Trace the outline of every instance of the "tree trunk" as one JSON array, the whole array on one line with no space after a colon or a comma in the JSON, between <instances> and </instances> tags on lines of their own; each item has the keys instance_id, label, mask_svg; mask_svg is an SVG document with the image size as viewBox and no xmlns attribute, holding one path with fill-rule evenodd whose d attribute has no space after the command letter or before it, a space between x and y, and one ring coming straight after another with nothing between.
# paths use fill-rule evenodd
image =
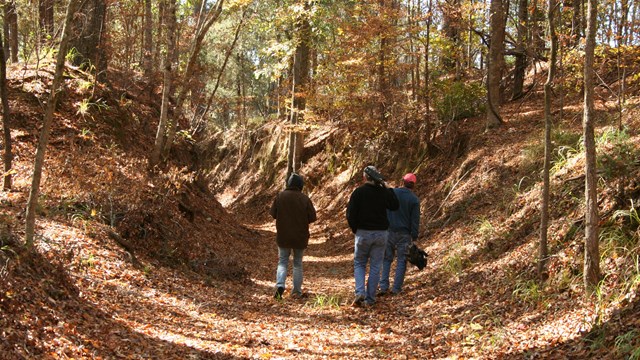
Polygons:
<instances>
[{"instance_id":1,"label":"tree trunk","mask_svg":"<svg viewBox=\"0 0 640 360\"><path fill-rule=\"evenodd\" d=\"M298 172L301 166L301 162L304 145L303 135L298 128L298 124L302 122L304 118L304 112L306 108L306 98L307 88L309 81L311 27L309 22L308 15L311 6L309 1L305 1L305 11L302 19L299 20L297 31L299 40L294 57L293 66L293 85L292 89L293 105L290 118L291 126L287 172L287 180L292 172Z\"/></svg>"},{"instance_id":2,"label":"tree trunk","mask_svg":"<svg viewBox=\"0 0 640 360\"><path fill-rule=\"evenodd\" d=\"M227 50L225 54L224 60L219 72L213 89L209 95L206 105L204 109L199 115L200 119L199 121L195 121L196 114L191 122L192 126L192 135L200 128L200 124L210 109L220 84L230 57L234 50L237 42L239 38L240 32L243 26L245 18L247 14L247 8L243 12L241 19L236 29L234 34L234 38L231 44Z\"/></svg>"},{"instance_id":3,"label":"tree trunk","mask_svg":"<svg viewBox=\"0 0 640 360\"><path fill-rule=\"evenodd\" d=\"M575 45L579 44L582 37L583 32L582 17L582 10L583 0L573 0L573 5L572 28L572 44Z\"/></svg>"},{"instance_id":4,"label":"tree trunk","mask_svg":"<svg viewBox=\"0 0 640 360\"><path fill-rule=\"evenodd\" d=\"M175 57L176 39L175 35L176 27L176 7L175 0L166 0L169 2L165 6L165 21L163 22L166 26L166 42L167 50L163 66L163 87L161 108L161 112L153 150L150 159L149 165L152 168L159 163L165 139L165 133L167 126L170 97L172 89L172 71L173 61Z\"/></svg>"},{"instance_id":5,"label":"tree trunk","mask_svg":"<svg viewBox=\"0 0 640 360\"><path fill-rule=\"evenodd\" d=\"M514 75L513 90L512 99L519 99L523 94L523 87L528 60L527 58L526 49L528 26L528 0L519 0L518 10L517 41L516 55Z\"/></svg>"},{"instance_id":6,"label":"tree trunk","mask_svg":"<svg viewBox=\"0 0 640 360\"><path fill-rule=\"evenodd\" d=\"M34 239L35 227L35 218L42 172L46 149L48 142L59 90L63 79L63 72L65 64L65 59L68 49L70 33L73 17L81 0L70 0L67 9L62 35L57 54L55 71L44 116L43 123L36 151L32 181L26 212L26 218L25 241L28 248L32 248Z\"/></svg>"},{"instance_id":7,"label":"tree trunk","mask_svg":"<svg viewBox=\"0 0 640 360\"><path fill-rule=\"evenodd\" d=\"M2 106L3 127L4 151L3 157L4 163L3 189L8 190L12 188L12 173L11 175L13 157L11 136L10 129L11 119L8 99L6 75L6 58L5 53L3 50L0 56L0 95ZM4 49L2 38L0 35L0 49Z\"/></svg>"},{"instance_id":8,"label":"tree trunk","mask_svg":"<svg viewBox=\"0 0 640 360\"><path fill-rule=\"evenodd\" d=\"M598 224L599 220L597 196L596 149L594 134L594 103L593 99L594 87L594 55L597 24L597 0L588 0L587 11L587 27L584 66L584 95L583 134L586 160L585 169L585 232L584 277L584 282L587 293L592 294L595 290L601 278L599 263L600 259L598 233Z\"/></svg>"},{"instance_id":9,"label":"tree trunk","mask_svg":"<svg viewBox=\"0 0 640 360\"><path fill-rule=\"evenodd\" d=\"M431 136L432 128L430 112L430 71L429 64L430 42L430 30L432 22L432 0L429 0L427 12L426 25L426 36L424 55L425 65L424 69L425 73L424 88L424 96L423 100L425 108L424 133L427 144L427 148L428 150L431 142Z\"/></svg>"},{"instance_id":10,"label":"tree trunk","mask_svg":"<svg viewBox=\"0 0 640 360\"><path fill-rule=\"evenodd\" d=\"M144 36L143 40L144 46L144 51L143 64L144 74L145 78L149 79L153 70L153 64L152 60L153 50L153 20L152 7L151 0L144 0L145 9L144 10Z\"/></svg>"},{"instance_id":11,"label":"tree trunk","mask_svg":"<svg viewBox=\"0 0 640 360\"><path fill-rule=\"evenodd\" d=\"M486 125L487 129L495 128L501 126L503 122L498 112L498 108L501 104L501 89L500 89L503 70L503 65L506 18L506 10L504 6L503 0L492 0L490 8L490 16L491 36L487 68L487 123Z\"/></svg>"},{"instance_id":12,"label":"tree trunk","mask_svg":"<svg viewBox=\"0 0 640 360\"><path fill-rule=\"evenodd\" d=\"M177 124L182 115L182 108L187 93L190 88L189 86L190 80L194 75L194 71L196 63L201 51L204 39L208 31L219 17L222 11L224 3L224 0L218 0L214 9L212 9L206 21L200 29L198 29L185 71L180 82L182 85L180 92L178 94L174 113L168 127L167 136L166 140L163 145L163 153L168 154L173 143L177 129Z\"/></svg>"},{"instance_id":13,"label":"tree trunk","mask_svg":"<svg viewBox=\"0 0 640 360\"><path fill-rule=\"evenodd\" d=\"M106 5L105 0L89 0L84 3L84 5L80 11L82 15L75 17L73 30L78 35L71 43L71 47L76 50L76 55L73 60L73 64L82 68L87 69L95 68L95 76L98 81L104 82L106 79L106 55L103 46L103 39L105 31L106 15Z\"/></svg>"},{"instance_id":14,"label":"tree trunk","mask_svg":"<svg viewBox=\"0 0 640 360\"><path fill-rule=\"evenodd\" d=\"M458 71L460 67L459 62L460 43L461 11L460 13L461 4L460 0L447 0L442 4L443 20L442 28L446 38L449 42L451 46L451 50L442 58L442 65L448 73L453 73L458 77Z\"/></svg>"},{"instance_id":15,"label":"tree trunk","mask_svg":"<svg viewBox=\"0 0 640 360\"><path fill-rule=\"evenodd\" d=\"M42 33L45 37L49 37L53 36L54 30L54 0L39 0L39 23Z\"/></svg>"},{"instance_id":16,"label":"tree trunk","mask_svg":"<svg viewBox=\"0 0 640 360\"><path fill-rule=\"evenodd\" d=\"M548 241L547 237L549 217L550 181L550 173L552 150L551 134L553 122L551 109L552 105L553 82L555 77L557 50L557 39L555 27L555 20L556 0L548 0L547 18L548 22L548 32L551 45L550 52L550 60L547 80L544 86L544 102L545 124L544 138L545 140L545 152L543 174L543 187L541 207L540 239L538 265L537 270L538 278L542 280L546 279L546 266L548 255Z\"/></svg>"}]
</instances>

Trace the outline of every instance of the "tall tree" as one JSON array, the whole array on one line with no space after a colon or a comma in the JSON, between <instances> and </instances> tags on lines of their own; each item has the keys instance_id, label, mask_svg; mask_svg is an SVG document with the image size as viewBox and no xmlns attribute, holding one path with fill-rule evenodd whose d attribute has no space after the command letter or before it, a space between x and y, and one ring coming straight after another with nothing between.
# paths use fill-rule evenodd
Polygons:
<instances>
[{"instance_id":1,"label":"tall tree","mask_svg":"<svg viewBox=\"0 0 640 360\"><path fill-rule=\"evenodd\" d=\"M65 65L65 60L69 45L70 31L73 18L77 10L81 0L70 0L67 9L60 42L56 60L55 71L46 107L41 131L36 151L32 181L26 212L26 218L25 241L28 248L32 247L34 238L35 228L35 219L39 193L42 171L46 149L49 139L51 126L53 121L53 116L56 105L58 99L59 89L63 79L63 72Z\"/></svg>"},{"instance_id":2,"label":"tall tree","mask_svg":"<svg viewBox=\"0 0 640 360\"><path fill-rule=\"evenodd\" d=\"M501 94L501 83L504 66L504 47L506 20L506 16L508 12L508 4L507 0L491 0L490 11L490 24L491 30L487 72L487 121L486 126L488 129L501 126L503 122L498 112L498 108L501 104L502 99Z\"/></svg>"},{"instance_id":3,"label":"tall tree","mask_svg":"<svg viewBox=\"0 0 640 360\"><path fill-rule=\"evenodd\" d=\"M104 50L104 38L106 21L106 5L105 0L85 0L80 10L81 16L76 16L74 20L74 32L77 34L71 42L71 47L76 50L73 61L74 65L90 69L91 67L95 68L95 75L97 80L104 82L106 79L106 69L107 65L106 54Z\"/></svg>"},{"instance_id":4,"label":"tall tree","mask_svg":"<svg viewBox=\"0 0 640 360\"><path fill-rule=\"evenodd\" d=\"M4 149L3 159L4 161L3 189L7 190L12 188L12 163L13 157L11 136L10 129L11 120L8 98L6 75L6 57L2 40L2 36L0 34L0 96L2 105L2 109Z\"/></svg>"},{"instance_id":5,"label":"tall tree","mask_svg":"<svg viewBox=\"0 0 640 360\"><path fill-rule=\"evenodd\" d=\"M177 125L182 115L182 108L187 94L190 89L189 83L194 76L197 60L200 55L205 37L212 25L218 20L223 9L224 0L218 0L213 8L207 12L200 26L197 27L196 36L192 45L187 65L180 79L177 83L182 84L176 100L175 110L167 130L166 138L162 143L162 150L166 155L171 148L177 129Z\"/></svg>"},{"instance_id":6,"label":"tall tree","mask_svg":"<svg viewBox=\"0 0 640 360\"><path fill-rule=\"evenodd\" d=\"M442 57L442 64L446 71L455 73L457 75L460 68L460 59L461 27L461 0L446 0L441 4L443 20L442 25L443 32L447 40L450 44L448 54Z\"/></svg>"},{"instance_id":7,"label":"tall tree","mask_svg":"<svg viewBox=\"0 0 640 360\"><path fill-rule=\"evenodd\" d=\"M293 60L292 105L290 116L291 129L289 147L287 169L287 179L292 172L300 170L304 142L303 135L299 130L297 125L303 120L306 107L306 94L308 91L307 86L309 82L310 59L311 27L309 21L309 13L311 9L310 1L304 0L304 11L298 16L296 27L297 36L298 40Z\"/></svg>"},{"instance_id":8,"label":"tall tree","mask_svg":"<svg viewBox=\"0 0 640 360\"><path fill-rule=\"evenodd\" d=\"M15 0L4 0L4 29L3 27L5 43L4 45L5 51L5 59L10 59L12 63L18 62L18 18Z\"/></svg>"},{"instance_id":9,"label":"tall tree","mask_svg":"<svg viewBox=\"0 0 640 360\"><path fill-rule=\"evenodd\" d=\"M163 85L161 111L160 117L153 150L149 162L150 167L153 167L159 163L162 152L165 133L167 126L170 98L172 90L173 82L172 72L173 64L176 54L176 4L175 0L165 0L165 19L162 23L166 25L166 46L167 50L165 56L163 66Z\"/></svg>"},{"instance_id":10,"label":"tall tree","mask_svg":"<svg viewBox=\"0 0 640 360\"><path fill-rule=\"evenodd\" d=\"M143 45L144 49L143 64L144 74L146 78L150 78L153 68L152 56L153 52L153 20L152 7L151 0L144 0L144 26L143 24L144 32Z\"/></svg>"},{"instance_id":11,"label":"tall tree","mask_svg":"<svg viewBox=\"0 0 640 360\"><path fill-rule=\"evenodd\" d=\"M593 98L594 88L594 55L596 43L597 19L597 0L587 0L587 24L584 66L584 95L583 118L583 133L586 163L585 164L585 242L584 265L584 270L583 274L585 287L589 293L593 292L601 279L598 231L599 232L598 224L599 220L597 194L596 153L596 147L594 133L594 102Z\"/></svg>"},{"instance_id":12,"label":"tall tree","mask_svg":"<svg viewBox=\"0 0 640 360\"><path fill-rule=\"evenodd\" d=\"M38 6L39 14L38 12L39 19L39 23L42 33L45 37L49 37L53 36L54 28L54 0L38 0Z\"/></svg>"},{"instance_id":13,"label":"tall tree","mask_svg":"<svg viewBox=\"0 0 640 360\"><path fill-rule=\"evenodd\" d=\"M547 16L548 28L548 32L551 46L547 80L544 86L544 103L545 125L544 137L545 151L543 173L543 188L541 206L540 236L538 264L537 270L539 279L543 280L548 256L548 241L547 237L549 217L550 179L550 174L552 147L551 134L553 121L551 108L552 102L553 85L556 71L557 43L557 38L555 24L556 0L548 0Z\"/></svg>"},{"instance_id":14,"label":"tall tree","mask_svg":"<svg viewBox=\"0 0 640 360\"><path fill-rule=\"evenodd\" d=\"M517 39L515 55L515 63L512 99L519 99L523 94L523 87L528 59L526 50L528 34L528 0L518 0L518 17L516 29L517 31Z\"/></svg>"}]
</instances>

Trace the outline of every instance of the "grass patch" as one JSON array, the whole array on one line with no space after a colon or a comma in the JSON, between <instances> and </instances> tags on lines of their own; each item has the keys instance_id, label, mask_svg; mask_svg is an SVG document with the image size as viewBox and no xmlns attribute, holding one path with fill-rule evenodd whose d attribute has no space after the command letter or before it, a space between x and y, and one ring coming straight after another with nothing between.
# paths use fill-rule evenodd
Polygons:
<instances>
[{"instance_id":1,"label":"grass patch","mask_svg":"<svg viewBox=\"0 0 640 360\"><path fill-rule=\"evenodd\" d=\"M314 308L331 309L339 309L344 299L344 297L340 295L336 294L315 294L312 299L307 302L307 305Z\"/></svg>"}]
</instances>

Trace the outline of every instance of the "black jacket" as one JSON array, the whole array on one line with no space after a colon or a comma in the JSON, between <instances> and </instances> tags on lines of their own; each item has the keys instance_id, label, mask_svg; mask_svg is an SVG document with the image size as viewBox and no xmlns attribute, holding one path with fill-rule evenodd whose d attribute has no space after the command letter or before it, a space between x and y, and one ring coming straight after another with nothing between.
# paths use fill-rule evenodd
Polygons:
<instances>
[{"instance_id":1,"label":"black jacket","mask_svg":"<svg viewBox=\"0 0 640 360\"><path fill-rule=\"evenodd\" d=\"M399 208L399 201L393 190L369 183L365 183L353 191L348 202L346 213L348 224L354 234L358 229L369 230L387 230L389 226L387 215L387 210L395 210Z\"/></svg>"}]
</instances>

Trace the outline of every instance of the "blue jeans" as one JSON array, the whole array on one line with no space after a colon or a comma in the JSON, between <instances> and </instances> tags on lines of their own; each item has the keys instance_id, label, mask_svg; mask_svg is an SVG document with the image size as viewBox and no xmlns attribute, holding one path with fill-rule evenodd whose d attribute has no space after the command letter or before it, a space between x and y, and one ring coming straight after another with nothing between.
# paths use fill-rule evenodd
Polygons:
<instances>
[{"instance_id":1,"label":"blue jeans","mask_svg":"<svg viewBox=\"0 0 640 360\"><path fill-rule=\"evenodd\" d=\"M293 253L293 289L292 293L301 295L302 293L301 287L303 280L303 259L304 249L279 248L279 259L276 276L276 288L280 287L285 288L289 258L292 251Z\"/></svg>"},{"instance_id":2,"label":"blue jeans","mask_svg":"<svg viewBox=\"0 0 640 360\"><path fill-rule=\"evenodd\" d=\"M397 261L392 292L397 293L401 291L406 270L406 253L411 243L411 238L410 234L399 233L395 232L389 232L384 258L382 271L382 275L380 283L380 290L385 291L389 290L390 284L389 280L391 267L395 255L397 255Z\"/></svg>"},{"instance_id":3,"label":"blue jeans","mask_svg":"<svg viewBox=\"0 0 640 360\"><path fill-rule=\"evenodd\" d=\"M384 255L386 239L387 239L387 231L371 230L366 230L358 229L355 235L354 266L355 290L356 296L364 296L367 304L374 304L376 293L380 278L380 272ZM365 291L365 279L367 263L369 261L369 275Z\"/></svg>"}]
</instances>

